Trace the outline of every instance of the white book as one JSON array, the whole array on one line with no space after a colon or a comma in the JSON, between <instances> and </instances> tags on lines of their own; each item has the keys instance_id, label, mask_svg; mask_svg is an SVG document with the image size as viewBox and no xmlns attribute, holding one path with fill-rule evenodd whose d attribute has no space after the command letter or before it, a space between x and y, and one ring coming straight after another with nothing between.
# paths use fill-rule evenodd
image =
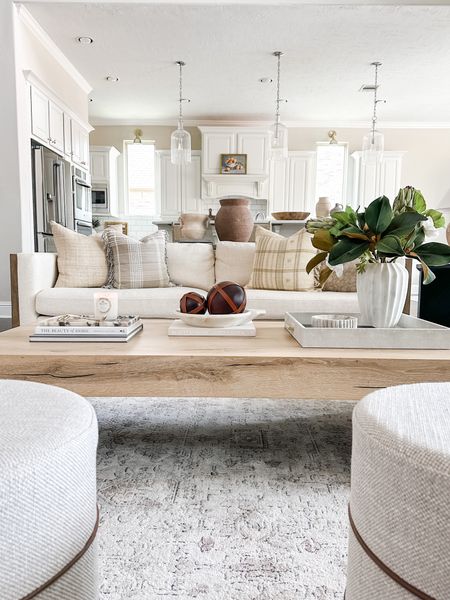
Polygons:
<instances>
[{"instance_id":1,"label":"white book","mask_svg":"<svg viewBox=\"0 0 450 600\"><path fill-rule=\"evenodd\" d=\"M29 342L98 342L127 342L143 329L143 325L138 323L138 326L128 334L110 335L100 335L92 334L78 335L76 334L60 335L33 334L29 336Z\"/></svg>"},{"instance_id":2,"label":"white book","mask_svg":"<svg viewBox=\"0 0 450 600\"><path fill-rule=\"evenodd\" d=\"M140 320L139 320L128 326L66 326L52 325L48 326L44 325L36 325L34 332L35 335L44 335L59 336L76 335L81 336L85 335L106 336L115 336L119 335L126 336L142 325Z\"/></svg>"},{"instance_id":3,"label":"white book","mask_svg":"<svg viewBox=\"0 0 450 600\"><path fill-rule=\"evenodd\" d=\"M256 330L255 325L251 322L239 326L222 328L208 327L198 327L186 325L183 321L179 319L172 322L168 329L168 336L183 336L206 337L252 337L256 336Z\"/></svg>"}]
</instances>

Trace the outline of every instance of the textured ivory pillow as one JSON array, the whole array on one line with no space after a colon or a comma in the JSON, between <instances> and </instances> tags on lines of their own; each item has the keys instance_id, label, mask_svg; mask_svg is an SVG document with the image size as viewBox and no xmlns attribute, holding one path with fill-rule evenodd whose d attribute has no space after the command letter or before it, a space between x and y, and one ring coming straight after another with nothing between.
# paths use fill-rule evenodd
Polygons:
<instances>
[{"instance_id":1,"label":"textured ivory pillow","mask_svg":"<svg viewBox=\"0 0 450 600\"><path fill-rule=\"evenodd\" d=\"M107 283L108 271L104 243L101 237L97 235L87 236L75 232L52 221L51 226L54 241L57 253L58 278L55 287L83 288L92 287L102 287Z\"/></svg>"},{"instance_id":2,"label":"textured ivory pillow","mask_svg":"<svg viewBox=\"0 0 450 600\"><path fill-rule=\"evenodd\" d=\"M105 243L109 271L108 284L115 288L122 289L168 287L170 283L166 261L166 235L165 231L159 231L152 235L146 236L145 241L139 241L114 230L108 228L103 231L103 239Z\"/></svg>"},{"instance_id":3,"label":"textured ivory pillow","mask_svg":"<svg viewBox=\"0 0 450 600\"><path fill-rule=\"evenodd\" d=\"M288 238L259 227L256 230L256 243L252 274L249 283L249 288L294 291L305 291L314 289L314 273L306 274L306 265L316 252L311 243L311 235L303 229Z\"/></svg>"}]
</instances>

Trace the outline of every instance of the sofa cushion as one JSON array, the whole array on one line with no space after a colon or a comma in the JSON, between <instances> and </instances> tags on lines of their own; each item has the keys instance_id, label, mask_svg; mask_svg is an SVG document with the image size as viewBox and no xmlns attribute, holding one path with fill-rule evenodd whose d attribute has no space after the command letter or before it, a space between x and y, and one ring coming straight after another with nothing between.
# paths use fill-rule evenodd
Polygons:
<instances>
[{"instance_id":1,"label":"sofa cushion","mask_svg":"<svg viewBox=\"0 0 450 600\"><path fill-rule=\"evenodd\" d=\"M145 242L141 242L114 230L110 228L106 228L103 233L103 239L105 243L109 274L108 275L108 284L117 289L167 287L169 283L169 276L166 263L166 235L165 231L159 231L152 235L147 236Z\"/></svg>"},{"instance_id":2,"label":"sofa cushion","mask_svg":"<svg viewBox=\"0 0 450 600\"><path fill-rule=\"evenodd\" d=\"M56 282L56 287L100 287L106 284L108 275L107 264L104 243L101 237L97 235L87 236L80 234L52 221L51 225L53 237L57 252L58 278Z\"/></svg>"},{"instance_id":3,"label":"sofa cushion","mask_svg":"<svg viewBox=\"0 0 450 600\"><path fill-rule=\"evenodd\" d=\"M177 285L188 286L209 290L214 285L214 250L212 244L196 243L167 243L167 259L168 269L171 281Z\"/></svg>"},{"instance_id":4,"label":"sofa cushion","mask_svg":"<svg viewBox=\"0 0 450 600\"><path fill-rule=\"evenodd\" d=\"M223 241L218 243L216 249L215 276L216 282L227 281L232 281L244 286L249 282L252 270L255 252L255 243L248 243Z\"/></svg>"},{"instance_id":5,"label":"sofa cushion","mask_svg":"<svg viewBox=\"0 0 450 600\"><path fill-rule=\"evenodd\" d=\"M359 313L359 307L356 293L336 292L324 292L319 290L307 291L287 291L267 290L247 289L247 309L261 309L266 310L266 314L260 318L268 320L283 320L286 312L311 312L315 313L340 312L352 312Z\"/></svg>"},{"instance_id":6,"label":"sofa cushion","mask_svg":"<svg viewBox=\"0 0 450 600\"><path fill-rule=\"evenodd\" d=\"M117 289L119 300L119 313L123 315L139 315L144 318L171 318L175 317L175 311L179 309L179 302L184 293L194 288L169 287L163 288ZM40 291L36 297L36 312L41 315L54 316L67 313L94 315L94 292L105 291L100 288L51 288ZM193 289L199 293L206 296L206 291L201 289Z\"/></svg>"},{"instance_id":7,"label":"sofa cushion","mask_svg":"<svg viewBox=\"0 0 450 600\"><path fill-rule=\"evenodd\" d=\"M312 236L303 228L288 238L257 226L256 233L256 247L252 273L249 284L250 288L295 291L309 290L314 288L314 273L306 273L306 267L311 258L315 256L316 252L311 243Z\"/></svg>"}]
</instances>

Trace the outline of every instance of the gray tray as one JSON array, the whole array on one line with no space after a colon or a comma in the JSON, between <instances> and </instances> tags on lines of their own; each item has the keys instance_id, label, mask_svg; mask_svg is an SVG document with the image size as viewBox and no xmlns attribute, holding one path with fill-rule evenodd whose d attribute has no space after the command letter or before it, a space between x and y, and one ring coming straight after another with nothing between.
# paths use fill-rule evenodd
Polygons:
<instances>
[{"instance_id":1,"label":"gray tray","mask_svg":"<svg viewBox=\"0 0 450 600\"><path fill-rule=\"evenodd\" d=\"M286 313L285 320L285 327L301 346L313 348L380 348L403 349L450 349L450 328L423 320L409 315L403 314L398 325L394 328L375 328L366 326L362 323L358 323L358 328L352 329L319 328L311 326L311 317L318 313ZM346 313L355 316L360 316L355 313Z\"/></svg>"}]
</instances>

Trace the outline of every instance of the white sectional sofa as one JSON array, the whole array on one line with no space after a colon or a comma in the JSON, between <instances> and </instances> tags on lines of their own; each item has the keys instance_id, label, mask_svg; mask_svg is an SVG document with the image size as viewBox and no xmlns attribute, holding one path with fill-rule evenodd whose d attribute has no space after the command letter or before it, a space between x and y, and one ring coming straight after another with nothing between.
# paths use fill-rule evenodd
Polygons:
<instances>
[{"instance_id":1,"label":"white sectional sofa","mask_svg":"<svg viewBox=\"0 0 450 600\"><path fill-rule=\"evenodd\" d=\"M138 314L144 318L172 318L179 305L180 298L187 290L194 290L204 295L215 282L230 280L245 286L248 282L252 268L255 247L253 243L219 242L215 250L212 245L197 243L169 243L167 247L168 272L175 286L163 288L127 289L118 290L120 314ZM13 325L32 323L40 316L53 316L66 313L79 314L93 314L93 297L98 288L70 288L54 287L57 279L57 255L48 253L15 254L12 261L13 283ZM299 292L247 289L248 307L267 310L264 319L283 320L285 312L301 311L308 312L359 312L356 293L311 291Z\"/></svg>"}]
</instances>

